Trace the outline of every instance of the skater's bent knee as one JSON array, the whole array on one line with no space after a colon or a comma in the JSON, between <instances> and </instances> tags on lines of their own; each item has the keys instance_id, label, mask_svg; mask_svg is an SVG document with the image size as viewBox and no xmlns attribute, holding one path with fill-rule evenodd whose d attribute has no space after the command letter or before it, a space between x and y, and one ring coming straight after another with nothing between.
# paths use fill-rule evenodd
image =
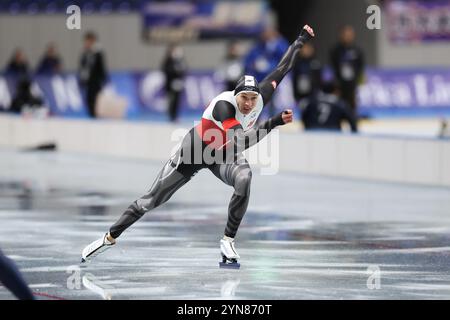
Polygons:
<instances>
[{"instance_id":1,"label":"skater's bent knee","mask_svg":"<svg viewBox=\"0 0 450 320\"><path fill-rule=\"evenodd\" d=\"M134 204L135 207L139 213L143 214L152 209L155 207L155 199L153 198L149 198L151 199L140 199L135 201Z\"/></svg>"},{"instance_id":2,"label":"skater's bent knee","mask_svg":"<svg viewBox=\"0 0 450 320\"><path fill-rule=\"evenodd\" d=\"M250 169L246 169L241 172L236 176L234 186L236 194L244 196L244 195L248 195L248 194L250 190L250 186L252 177L252 173Z\"/></svg>"}]
</instances>

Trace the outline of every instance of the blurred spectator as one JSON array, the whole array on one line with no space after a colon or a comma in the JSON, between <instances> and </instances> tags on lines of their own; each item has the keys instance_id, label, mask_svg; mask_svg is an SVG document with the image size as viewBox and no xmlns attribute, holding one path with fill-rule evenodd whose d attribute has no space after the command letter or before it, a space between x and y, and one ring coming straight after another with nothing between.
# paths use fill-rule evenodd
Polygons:
<instances>
[{"instance_id":1,"label":"blurred spectator","mask_svg":"<svg viewBox=\"0 0 450 320\"><path fill-rule=\"evenodd\" d=\"M289 46L288 42L279 34L277 30L272 27L266 27L261 35L260 39L247 55L244 60L244 64L245 74L253 75L258 81L262 81L270 72L276 68Z\"/></svg>"},{"instance_id":2,"label":"blurred spectator","mask_svg":"<svg viewBox=\"0 0 450 320\"><path fill-rule=\"evenodd\" d=\"M29 65L26 57L22 49L19 48L15 50L11 59L5 70L5 73L10 76L14 76L20 78L28 78L29 76Z\"/></svg>"},{"instance_id":3,"label":"blurred spectator","mask_svg":"<svg viewBox=\"0 0 450 320\"><path fill-rule=\"evenodd\" d=\"M306 43L299 53L300 56L295 65L293 71L293 90L295 99L298 103L302 99L308 97L316 91L320 89L321 77L321 70L322 70L320 61L316 58L315 54L315 50L314 46L310 43Z\"/></svg>"},{"instance_id":4,"label":"blurred spectator","mask_svg":"<svg viewBox=\"0 0 450 320\"><path fill-rule=\"evenodd\" d=\"M440 128L438 136L439 138L444 139L450 138L450 128L448 124L448 120L444 118L443 117L440 121Z\"/></svg>"},{"instance_id":5,"label":"blurred spectator","mask_svg":"<svg viewBox=\"0 0 450 320\"><path fill-rule=\"evenodd\" d=\"M331 51L331 63L342 94L342 98L349 104L355 116L357 116L356 95L356 90L358 85L362 80L364 69L364 56L362 50L355 45L355 32L352 26L347 25L342 28L340 32L340 38L338 43Z\"/></svg>"},{"instance_id":6,"label":"blurred spectator","mask_svg":"<svg viewBox=\"0 0 450 320\"><path fill-rule=\"evenodd\" d=\"M232 91L236 88L236 83L243 74L243 64L241 58L241 51L239 41L234 40L229 42L227 48L227 52L223 66L220 68L219 73L225 84L225 91Z\"/></svg>"},{"instance_id":7,"label":"blurred spectator","mask_svg":"<svg viewBox=\"0 0 450 320\"><path fill-rule=\"evenodd\" d=\"M289 43L280 35L276 29L270 26L267 26L261 35L260 39L247 55L244 60L244 68L245 74L252 75L259 81L262 81L271 71L275 69L289 47ZM269 113L269 118L275 115L274 105L271 101L267 106Z\"/></svg>"},{"instance_id":8,"label":"blurred spectator","mask_svg":"<svg viewBox=\"0 0 450 320\"><path fill-rule=\"evenodd\" d=\"M108 80L108 75L105 64L105 59L104 54L97 41L98 39L96 34L92 32L86 32L84 39L84 49L80 61L80 68L79 72L80 82L85 94L88 107L88 113L92 118L96 118L96 112L95 110L97 97Z\"/></svg>"},{"instance_id":9,"label":"blurred spectator","mask_svg":"<svg viewBox=\"0 0 450 320\"><path fill-rule=\"evenodd\" d=\"M349 123L352 132L357 132L357 124L354 115L346 102L339 98L337 87L333 82L324 83L323 89L310 97L301 101L300 105L301 107L302 120L305 128L305 130L327 130L338 131L342 130L342 121L346 121Z\"/></svg>"},{"instance_id":10,"label":"blurred spectator","mask_svg":"<svg viewBox=\"0 0 450 320\"><path fill-rule=\"evenodd\" d=\"M37 68L36 73L42 75L52 75L57 74L61 72L62 65L60 56L58 54L55 44L51 43L47 46L47 47L46 51L44 55Z\"/></svg>"},{"instance_id":11,"label":"blurred spectator","mask_svg":"<svg viewBox=\"0 0 450 320\"><path fill-rule=\"evenodd\" d=\"M31 81L25 78L18 81L16 93L13 99L11 104L10 111L16 113L23 113L25 112L30 113L35 112L39 109L46 109L44 105L43 99L32 93L31 86Z\"/></svg>"},{"instance_id":12,"label":"blurred spectator","mask_svg":"<svg viewBox=\"0 0 450 320\"><path fill-rule=\"evenodd\" d=\"M171 44L168 49L165 58L163 62L162 69L165 75L166 80L165 84L165 88L169 103L169 107L168 112L170 120L173 122L177 120L179 106L179 102L182 91L183 93L185 75L187 71L187 65L184 57L184 53L181 47L176 44Z\"/></svg>"}]
</instances>

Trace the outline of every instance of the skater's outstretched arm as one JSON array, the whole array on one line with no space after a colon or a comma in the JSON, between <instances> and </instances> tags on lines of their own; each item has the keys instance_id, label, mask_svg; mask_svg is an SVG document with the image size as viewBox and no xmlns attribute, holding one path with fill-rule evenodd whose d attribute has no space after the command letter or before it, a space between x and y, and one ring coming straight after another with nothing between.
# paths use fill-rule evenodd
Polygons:
<instances>
[{"instance_id":1,"label":"skater's outstretched arm","mask_svg":"<svg viewBox=\"0 0 450 320\"><path fill-rule=\"evenodd\" d=\"M236 110L228 101L219 101L215 107L213 115L215 119L222 122L223 127L226 132L226 143L223 145L229 148L234 144L234 148L241 152L251 147L263 139L272 130L276 127L282 125L292 122L293 116L292 110L286 110L262 123L258 126L244 132L242 125L236 119Z\"/></svg>"},{"instance_id":2,"label":"skater's outstretched arm","mask_svg":"<svg viewBox=\"0 0 450 320\"><path fill-rule=\"evenodd\" d=\"M284 111L262 123L258 127L245 131L243 130L242 126L238 124L234 126L227 131L227 141L233 142L235 150L241 152L247 149L256 144L269 134L275 127L283 125L292 122L293 118L292 110L288 109Z\"/></svg>"},{"instance_id":3,"label":"skater's outstretched arm","mask_svg":"<svg viewBox=\"0 0 450 320\"><path fill-rule=\"evenodd\" d=\"M272 97L274 92L282 80L295 64L295 63L298 58L300 49L302 48L307 41L314 37L314 32L312 28L307 25L305 25L300 34L298 38L292 43L274 71L273 71L261 82L260 86L261 94L263 98L264 106L270 101Z\"/></svg>"}]
</instances>

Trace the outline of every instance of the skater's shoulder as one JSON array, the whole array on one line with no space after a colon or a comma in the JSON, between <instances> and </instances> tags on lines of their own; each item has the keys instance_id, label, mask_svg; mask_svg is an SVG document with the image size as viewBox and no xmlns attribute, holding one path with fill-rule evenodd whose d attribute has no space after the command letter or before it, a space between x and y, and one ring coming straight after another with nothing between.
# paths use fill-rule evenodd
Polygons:
<instances>
[{"instance_id":1,"label":"skater's shoulder","mask_svg":"<svg viewBox=\"0 0 450 320\"><path fill-rule=\"evenodd\" d=\"M219 121L223 121L228 119L233 118L236 116L236 106L229 101L220 99L216 102L212 111L212 114L215 120Z\"/></svg>"}]
</instances>

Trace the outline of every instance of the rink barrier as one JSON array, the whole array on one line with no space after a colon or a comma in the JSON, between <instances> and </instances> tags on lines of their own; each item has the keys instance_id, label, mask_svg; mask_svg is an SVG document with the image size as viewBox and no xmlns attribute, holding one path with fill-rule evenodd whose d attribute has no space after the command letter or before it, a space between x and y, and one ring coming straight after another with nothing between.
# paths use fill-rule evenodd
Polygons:
<instances>
[{"instance_id":1,"label":"rink barrier","mask_svg":"<svg viewBox=\"0 0 450 320\"><path fill-rule=\"evenodd\" d=\"M403 137L390 137L355 135L344 135L328 133L303 133L280 132L280 140L278 162L280 171L298 173L379 181L450 187L450 140ZM61 151L73 152L159 161L166 161L178 144L171 138L175 136L181 137L189 128L164 123L146 122L135 122L115 120L88 120L53 118L47 119L28 119L6 115L0 115L0 147L13 148L26 148L49 142L55 142ZM257 151L253 147L248 154L250 160Z\"/></svg>"}]
</instances>

